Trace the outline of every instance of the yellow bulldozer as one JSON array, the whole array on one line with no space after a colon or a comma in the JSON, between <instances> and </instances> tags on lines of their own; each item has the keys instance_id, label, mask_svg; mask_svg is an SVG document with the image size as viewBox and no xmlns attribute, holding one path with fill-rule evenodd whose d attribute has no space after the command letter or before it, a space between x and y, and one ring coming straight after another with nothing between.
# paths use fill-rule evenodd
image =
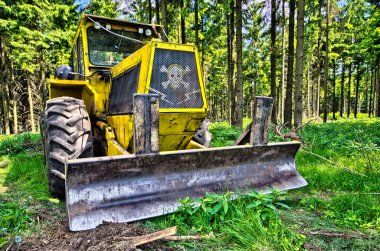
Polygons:
<instances>
[{"instance_id":1,"label":"yellow bulldozer","mask_svg":"<svg viewBox=\"0 0 380 251\"><path fill-rule=\"evenodd\" d=\"M197 47L191 44L179 44L162 41L160 33L165 34L161 26L114 19L90 15L83 15L74 38L71 66L58 66L55 76L49 80L49 99L40 117L40 124L50 190L52 194L66 200L69 228L73 231L91 229L105 222L129 222L170 213L178 209L178 198L203 196L207 193L223 193L227 191L243 194L255 189L268 191L273 188L281 190L298 188L307 184L296 170L295 155L301 144L294 142L268 144L268 126L272 105L272 98L256 97L253 122L232 147L208 148L210 138L204 121L207 116L208 107Z\"/></svg>"}]
</instances>

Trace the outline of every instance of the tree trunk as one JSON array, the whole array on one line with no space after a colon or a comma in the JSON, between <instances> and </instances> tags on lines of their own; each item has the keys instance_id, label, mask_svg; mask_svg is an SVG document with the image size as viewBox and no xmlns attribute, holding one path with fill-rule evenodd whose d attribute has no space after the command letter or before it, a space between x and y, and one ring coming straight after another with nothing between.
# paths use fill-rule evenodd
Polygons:
<instances>
[{"instance_id":1,"label":"tree trunk","mask_svg":"<svg viewBox=\"0 0 380 251\"><path fill-rule=\"evenodd\" d=\"M230 40L230 46L229 50L230 60L229 84L230 104L230 124L235 126L236 122L235 114L236 106L236 98L234 80L235 63L234 56L234 49L235 27L235 7L234 0L230 1L230 16L229 20Z\"/></svg>"},{"instance_id":2,"label":"tree trunk","mask_svg":"<svg viewBox=\"0 0 380 251\"><path fill-rule=\"evenodd\" d=\"M44 108L48 97L47 96L47 90L46 86L45 79L44 63L42 56L40 59L40 87L42 90L42 105Z\"/></svg>"},{"instance_id":3,"label":"tree trunk","mask_svg":"<svg viewBox=\"0 0 380 251\"><path fill-rule=\"evenodd\" d=\"M232 121L231 116L232 88L232 80L231 75L232 77L231 70L232 51L231 48L231 36L230 17L230 13L226 12L227 28L227 87L228 91L227 95L228 111L227 118L229 123L231 124Z\"/></svg>"},{"instance_id":4,"label":"tree trunk","mask_svg":"<svg viewBox=\"0 0 380 251\"><path fill-rule=\"evenodd\" d=\"M324 72L325 70L324 87L324 111L323 122L325 123L327 122L328 110L328 106L327 108L328 102L328 80L329 60L328 50L329 40L329 0L326 0L326 35L325 54L325 67Z\"/></svg>"},{"instance_id":5,"label":"tree trunk","mask_svg":"<svg viewBox=\"0 0 380 251\"><path fill-rule=\"evenodd\" d=\"M359 97L359 89L360 75L361 71L360 73L360 63L361 62L357 61L357 66L356 79L355 94L355 98L354 113L354 117L357 118Z\"/></svg>"},{"instance_id":6,"label":"tree trunk","mask_svg":"<svg viewBox=\"0 0 380 251\"><path fill-rule=\"evenodd\" d=\"M153 15L151 0L148 0L148 20L149 18L148 23L152 23Z\"/></svg>"},{"instance_id":7,"label":"tree trunk","mask_svg":"<svg viewBox=\"0 0 380 251\"><path fill-rule=\"evenodd\" d=\"M286 59L285 50L285 41L286 25L286 21L285 4L285 0L283 0L282 3L282 13L283 17L282 32L282 58L281 77L281 102L279 105L280 120L283 122L284 118L283 116L284 112L285 98L285 57Z\"/></svg>"},{"instance_id":8,"label":"tree trunk","mask_svg":"<svg viewBox=\"0 0 380 251\"><path fill-rule=\"evenodd\" d=\"M203 41L201 41L201 51L200 49L201 55L201 61L202 73L204 77L205 75L204 60L204 52ZM200 31L203 32L204 30L204 20L205 19L201 18L200 27Z\"/></svg>"},{"instance_id":9,"label":"tree trunk","mask_svg":"<svg viewBox=\"0 0 380 251\"><path fill-rule=\"evenodd\" d=\"M303 55L304 33L304 8L305 10L304 0L298 0L297 21L297 34L296 57L296 77L295 96L295 100L294 117L295 127L298 127L302 125L303 110L302 91L303 69Z\"/></svg>"},{"instance_id":10,"label":"tree trunk","mask_svg":"<svg viewBox=\"0 0 380 251\"><path fill-rule=\"evenodd\" d=\"M160 5L159 0L155 0L155 9L157 21L158 24L160 24L160 14L159 5L159 3Z\"/></svg>"},{"instance_id":11,"label":"tree trunk","mask_svg":"<svg viewBox=\"0 0 380 251\"><path fill-rule=\"evenodd\" d=\"M276 107L277 109L276 100L276 0L271 0L271 29L270 27L271 33L271 54L270 58L271 62L271 83L270 87L271 91L270 96L274 99L273 106L271 117L271 122L274 124L278 123L277 122L277 112Z\"/></svg>"},{"instance_id":12,"label":"tree trunk","mask_svg":"<svg viewBox=\"0 0 380 251\"><path fill-rule=\"evenodd\" d=\"M351 84L352 68L352 64L350 61L349 65L348 82L347 100L347 117L348 119L350 115L351 105Z\"/></svg>"},{"instance_id":13,"label":"tree trunk","mask_svg":"<svg viewBox=\"0 0 380 251\"><path fill-rule=\"evenodd\" d=\"M16 83L14 77L14 71L13 64L11 61L10 68L10 84L13 88L12 89L12 102L13 120L13 133L16 134L18 133L18 122L17 103L17 98Z\"/></svg>"},{"instance_id":14,"label":"tree trunk","mask_svg":"<svg viewBox=\"0 0 380 251\"><path fill-rule=\"evenodd\" d=\"M318 57L317 62L317 82L316 91L315 108L315 116L319 117L320 115L320 100L321 90L321 63L320 43L320 38L318 38L318 43L317 48L318 46L317 53Z\"/></svg>"},{"instance_id":15,"label":"tree trunk","mask_svg":"<svg viewBox=\"0 0 380 251\"><path fill-rule=\"evenodd\" d=\"M378 62L378 60L376 64L375 62L374 71L374 116L378 116L380 115L379 102L380 92L380 88L379 84L380 84L378 80L379 79L379 75L377 67Z\"/></svg>"},{"instance_id":16,"label":"tree trunk","mask_svg":"<svg viewBox=\"0 0 380 251\"><path fill-rule=\"evenodd\" d=\"M373 109L373 104L374 88L374 84L373 86L374 80L374 71L373 69L371 73L370 84L369 101L368 116L371 117Z\"/></svg>"},{"instance_id":17,"label":"tree trunk","mask_svg":"<svg viewBox=\"0 0 380 251\"><path fill-rule=\"evenodd\" d=\"M35 122L34 118L34 114L33 110L34 106L34 102L32 96L32 89L30 79L27 79L27 88L28 94L29 108L30 120L31 130L33 133L36 132Z\"/></svg>"},{"instance_id":18,"label":"tree trunk","mask_svg":"<svg viewBox=\"0 0 380 251\"><path fill-rule=\"evenodd\" d=\"M6 65L5 58L6 58L4 45L3 42L1 35L0 38L0 80L1 100L3 114L4 130L4 131L6 135L10 135L10 127L9 108L8 97L6 77L5 69Z\"/></svg>"},{"instance_id":19,"label":"tree trunk","mask_svg":"<svg viewBox=\"0 0 380 251\"><path fill-rule=\"evenodd\" d=\"M287 79L286 92L284 112L284 122L288 128L292 128L292 93L293 78L294 56L294 28L295 4L295 0L290 0L289 3L289 10L290 8L289 17L289 28L288 51L288 66Z\"/></svg>"},{"instance_id":20,"label":"tree trunk","mask_svg":"<svg viewBox=\"0 0 380 251\"><path fill-rule=\"evenodd\" d=\"M167 42L168 40L167 36L168 36L169 36L168 24L167 15L167 0L161 0L161 22L163 26L165 32L167 35L166 37L164 33L163 37L163 41Z\"/></svg>"},{"instance_id":21,"label":"tree trunk","mask_svg":"<svg viewBox=\"0 0 380 251\"><path fill-rule=\"evenodd\" d=\"M332 106L333 112L333 120L336 120L336 116L335 114L337 110L336 107L336 89L335 91L336 85L336 62L334 58L333 63L333 83L332 81L333 87L332 86L333 92L333 102Z\"/></svg>"},{"instance_id":22,"label":"tree trunk","mask_svg":"<svg viewBox=\"0 0 380 251\"><path fill-rule=\"evenodd\" d=\"M344 89L345 73L345 62L343 57L342 59L342 70L340 92L340 117L343 117L344 105Z\"/></svg>"},{"instance_id":23,"label":"tree trunk","mask_svg":"<svg viewBox=\"0 0 380 251\"><path fill-rule=\"evenodd\" d=\"M186 13L185 9L186 9L184 6L184 0L180 0L181 8L181 16L180 20L181 26L181 40L182 44L185 44L186 42L186 34L185 29L186 31L185 24L185 11Z\"/></svg>"},{"instance_id":24,"label":"tree trunk","mask_svg":"<svg viewBox=\"0 0 380 251\"><path fill-rule=\"evenodd\" d=\"M242 0L236 0L236 61L237 75L236 88L235 86L236 92L236 110L235 108L236 116L236 122L235 126L241 129L242 129L243 115L243 83L242 60L242 47L243 49L242 42Z\"/></svg>"},{"instance_id":25,"label":"tree trunk","mask_svg":"<svg viewBox=\"0 0 380 251\"><path fill-rule=\"evenodd\" d=\"M366 74L365 87L365 95L364 99L366 103L365 112L368 112L370 108L369 109L370 104L369 99L369 87L368 78L370 78L370 73L368 67L368 65L366 69L366 73L365 76ZM360 113L360 110L359 111Z\"/></svg>"},{"instance_id":26,"label":"tree trunk","mask_svg":"<svg viewBox=\"0 0 380 251\"><path fill-rule=\"evenodd\" d=\"M317 90L315 108L315 115L319 117L320 115L320 101L321 91L320 93L321 87L321 57L322 59L321 50L322 30L322 4L323 0L319 0L319 11L320 21L318 22L319 30L320 31L318 36L317 45Z\"/></svg>"},{"instance_id":27,"label":"tree trunk","mask_svg":"<svg viewBox=\"0 0 380 251\"><path fill-rule=\"evenodd\" d=\"M307 95L306 94L307 100L306 104L307 108L306 106L307 115L305 116L310 117L311 115L311 102L312 104L311 99L311 90L310 90L312 86L312 84L310 82L310 71L309 62L307 65Z\"/></svg>"},{"instance_id":28,"label":"tree trunk","mask_svg":"<svg viewBox=\"0 0 380 251\"><path fill-rule=\"evenodd\" d=\"M194 18L195 16L194 20L195 24L194 23L195 27L195 42L196 46L199 46L199 28L198 11L198 0L194 0Z\"/></svg>"},{"instance_id":29,"label":"tree trunk","mask_svg":"<svg viewBox=\"0 0 380 251\"><path fill-rule=\"evenodd\" d=\"M375 88L374 95L375 95L374 102L374 115L378 117L380 117L380 86L379 75L379 71L378 66L379 60L377 60L377 62L375 65L374 71L375 71L375 77L374 90Z\"/></svg>"},{"instance_id":30,"label":"tree trunk","mask_svg":"<svg viewBox=\"0 0 380 251\"><path fill-rule=\"evenodd\" d=\"M14 96L12 101L13 109L13 133L16 134L18 133L18 121L17 104L16 97Z\"/></svg>"}]
</instances>

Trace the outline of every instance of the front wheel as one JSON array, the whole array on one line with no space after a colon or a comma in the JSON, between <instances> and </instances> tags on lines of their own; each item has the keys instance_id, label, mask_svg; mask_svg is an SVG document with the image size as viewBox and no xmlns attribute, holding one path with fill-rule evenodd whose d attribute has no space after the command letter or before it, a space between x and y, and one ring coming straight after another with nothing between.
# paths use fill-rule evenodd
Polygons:
<instances>
[{"instance_id":1,"label":"front wheel","mask_svg":"<svg viewBox=\"0 0 380 251\"><path fill-rule=\"evenodd\" d=\"M53 196L64 199L65 195L64 164L66 160L81 158L92 157L93 153L93 144L90 119L83 101L81 100L69 97L60 97L47 101L46 108L41 119L41 132L44 150L49 188Z\"/></svg>"}]
</instances>

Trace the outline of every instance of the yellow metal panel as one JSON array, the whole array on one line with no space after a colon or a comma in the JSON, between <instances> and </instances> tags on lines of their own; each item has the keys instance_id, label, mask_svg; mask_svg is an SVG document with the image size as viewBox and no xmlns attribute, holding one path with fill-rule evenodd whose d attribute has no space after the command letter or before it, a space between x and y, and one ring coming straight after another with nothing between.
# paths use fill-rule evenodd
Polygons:
<instances>
[{"instance_id":1,"label":"yellow metal panel","mask_svg":"<svg viewBox=\"0 0 380 251\"><path fill-rule=\"evenodd\" d=\"M82 99L82 93L83 87L80 87L77 86L73 87L49 87L49 99L66 96L75 98L80 99Z\"/></svg>"},{"instance_id":2,"label":"yellow metal panel","mask_svg":"<svg viewBox=\"0 0 380 251\"><path fill-rule=\"evenodd\" d=\"M187 145L185 149L187 150L194 149L199 149L208 148L204 146L192 140L191 140L188 145Z\"/></svg>"},{"instance_id":3,"label":"yellow metal panel","mask_svg":"<svg viewBox=\"0 0 380 251\"><path fill-rule=\"evenodd\" d=\"M112 129L113 128L106 126L108 127L103 128L105 131L105 135L107 142L107 155L109 156L126 155L130 154L115 140L115 135Z\"/></svg>"},{"instance_id":4,"label":"yellow metal panel","mask_svg":"<svg viewBox=\"0 0 380 251\"><path fill-rule=\"evenodd\" d=\"M113 130L115 134L115 138L120 144L124 149L128 149L128 147L133 147L129 145L133 136L133 119L132 115L116 115L114 116L108 116L107 118L107 122Z\"/></svg>"},{"instance_id":5,"label":"yellow metal panel","mask_svg":"<svg viewBox=\"0 0 380 251\"><path fill-rule=\"evenodd\" d=\"M74 86L82 86L86 85L86 81L82 80L65 80L50 78L49 81L50 86L60 86L58 87L67 86L67 87Z\"/></svg>"},{"instance_id":6,"label":"yellow metal panel","mask_svg":"<svg viewBox=\"0 0 380 251\"><path fill-rule=\"evenodd\" d=\"M83 46L82 51L83 49L84 61L84 73L85 75L89 75L90 74L89 67L89 56L88 45L87 34L87 30L85 25L82 25L82 39L83 43L82 44Z\"/></svg>"}]
</instances>

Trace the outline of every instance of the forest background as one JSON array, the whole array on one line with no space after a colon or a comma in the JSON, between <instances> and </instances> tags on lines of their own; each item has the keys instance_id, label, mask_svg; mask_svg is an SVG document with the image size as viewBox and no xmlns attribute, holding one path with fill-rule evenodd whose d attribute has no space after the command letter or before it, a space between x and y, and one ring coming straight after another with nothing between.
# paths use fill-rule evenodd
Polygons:
<instances>
[{"instance_id":1,"label":"forest background","mask_svg":"<svg viewBox=\"0 0 380 251\"><path fill-rule=\"evenodd\" d=\"M69 64L72 40L81 14L86 13L149 23L154 17L155 23L162 24L172 42L197 44L199 50L210 109L209 117L213 121L227 121L235 127L242 128L243 117L250 117L254 96L270 96L274 98L273 123L284 124L289 127L302 125L302 120L310 117L329 119L328 113L332 113L332 118L356 116L360 113L366 113L370 116L380 116L380 4L375 0L272 0L268 1L248 0L209 1L205 0L69 0L0 0L0 86L1 90L0 105L0 134L7 134L38 130L38 118L47 98L47 80L59 65Z\"/></svg>"}]
</instances>

